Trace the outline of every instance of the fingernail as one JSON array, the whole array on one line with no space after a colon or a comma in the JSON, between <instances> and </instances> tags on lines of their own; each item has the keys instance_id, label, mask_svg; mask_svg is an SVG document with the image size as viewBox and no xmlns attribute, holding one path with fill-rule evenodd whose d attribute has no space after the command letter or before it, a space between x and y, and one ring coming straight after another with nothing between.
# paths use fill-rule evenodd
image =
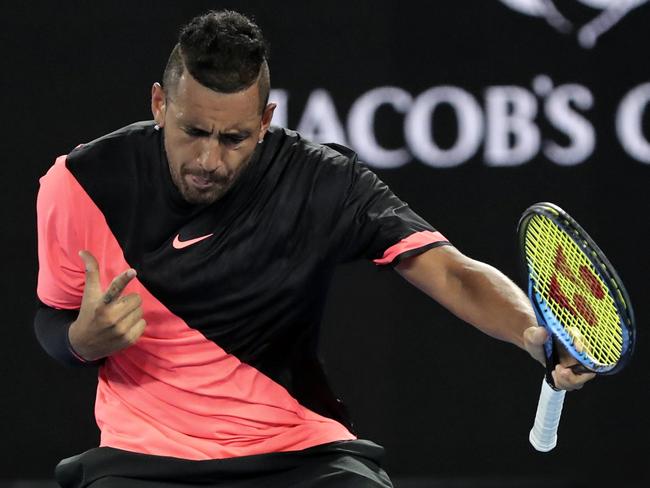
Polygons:
<instances>
[{"instance_id":1,"label":"fingernail","mask_svg":"<svg viewBox=\"0 0 650 488\"><path fill-rule=\"evenodd\" d=\"M136 276L137 273L136 272L134 269L129 269L126 274L128 278L132 278Z\"/></svg>"}]
</instances>

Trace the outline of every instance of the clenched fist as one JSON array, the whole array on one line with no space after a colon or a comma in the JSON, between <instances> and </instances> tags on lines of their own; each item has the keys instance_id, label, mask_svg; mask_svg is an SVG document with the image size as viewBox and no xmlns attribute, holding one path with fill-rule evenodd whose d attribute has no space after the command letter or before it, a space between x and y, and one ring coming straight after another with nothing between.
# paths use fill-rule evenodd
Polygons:
<instances>
[{"instance_id":1,"label":"clenched fist","mask_svg":"<svg viewBox=\"0 0 650 488\"><path fill-rule=\"evenodd\" d=\"M563 390L573 390L580 389L588 381L592 380L596 375L593 373L587 373L575 372L572 368L578 362L562 346L558 345L558 349L560 362L557 364L552 372L552 376L556 387ZM544 365L546 361L543 347L544 343L548 338L548 333L544 327L536 326L532 326L524 331L524 348L538 361Z\"/></svg>"}]
</instances>

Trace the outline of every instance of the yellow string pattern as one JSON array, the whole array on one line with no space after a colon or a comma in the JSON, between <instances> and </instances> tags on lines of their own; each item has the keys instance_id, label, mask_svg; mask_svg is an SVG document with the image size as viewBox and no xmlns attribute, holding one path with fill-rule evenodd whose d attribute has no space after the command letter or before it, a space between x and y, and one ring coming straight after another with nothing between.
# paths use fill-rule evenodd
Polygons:
<instances>
[{"instance_id":1,"label":"yellow string pattern","mask_svg":"<svg viewBox=\"0 0 650 488\"><path fill-rule=\"evenodd\" d=\"M622 354L623 340L620 319L615 303L609 294L605 283L585 254L591 251L586 246L583 251L575 241L548 218L542 215L534 215L529 222L525 238L526 260L534 282L534 291L538 292L564 328L572 345L583 356L599 366L609 366L617 363Z\"/></svg>"}]
</instances>

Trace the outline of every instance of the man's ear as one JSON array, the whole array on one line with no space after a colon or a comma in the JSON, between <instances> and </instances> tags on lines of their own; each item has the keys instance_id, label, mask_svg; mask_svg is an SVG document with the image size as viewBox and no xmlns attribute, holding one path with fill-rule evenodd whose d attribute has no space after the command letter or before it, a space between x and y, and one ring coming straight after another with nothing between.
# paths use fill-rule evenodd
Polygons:
<instances>
[{"instance_id":1,"label":"man's ear","mask_svg":"<svg viewBox=\"0 0 650 488\"><path fill-rule=\"evenodd\" d=\"M261 124L261 128L259 137L259 141L262 141L266 132L270 126L275 108L276 108L277 104L273 103L269 103L265 108L262 117Z\"/></svg>"},{"instance_id":2,"label":"man's ear","mask_svg":"<svg viewBox=\"0 0 650 488\"><path fill-rule=\"evenodd\" d=\"M162 86L157 82L155 82L152 87L151 92L151 108L154 120L159 127L164 127L165 114L166 110L166 96Z\"/></svg>"}]
</instances>

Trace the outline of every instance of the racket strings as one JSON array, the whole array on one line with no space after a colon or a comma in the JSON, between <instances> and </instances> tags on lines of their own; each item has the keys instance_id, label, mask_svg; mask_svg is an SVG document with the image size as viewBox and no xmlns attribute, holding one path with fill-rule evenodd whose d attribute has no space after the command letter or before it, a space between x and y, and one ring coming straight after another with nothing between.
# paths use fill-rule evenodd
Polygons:
<instances>
[{"instance_id":1,"label":"racket strings","mask_svg":"<svg viewBox=\"0 0 650 488\"><path fill-rule=\"evenodd\" d=\"M621 348L618 341L612 341L610 337L606 336L602 329L587 329L583 328L580 320L576 317L575 313L569 311L563 307L560 308L547 305L554 303L547 298L545 301L547 315L549 308L551 314L557 318L559 323L563 324L565 333L564 337L568 339L575 350L579 353L584 353L596 366L601 365L612 365L616 363L621 355Z\"/></svg>"},{"instance_id":2,"label":"racket strings","mask_svg":"<svg viewBox=\"0 0 650 488\"><path fill-rule=\"evenodd\" d=\"M613 365L620 359L623 347L623 340L619 313L614 301L608 292L608 287L585 253L593 257L596 254L580 236L577 231L570 229L573 238L546 216L536 215L531 218L526 230L525 248L527 262L534 278L534 289L541 296L543 304L564 328L564 337L580 355L596 365ZM579 246L574 239L580 241ZM620 294L619 289L614 292Z\"/></svg>"},{"instance_id":3,"label":"racket strings","mask_svg":"<svg viewBox=\"0 0 650 488\"><path fill-rule=\"evenodd\" d=\"M551 275L550 281L542 278L536 281L542 285L540 291L551 311L565 327L571 338L573 344L578 352L586 351L588 354L596 356L598 351L593 345L600 345L601 357L593 357L596 361L607 364L618 359L620 355L620 348L617 342L610 339L612 333L620 335L619 320L616 310L608 309L601 306L593 310L588 301L584 299L585 285L580 286L576 284L578 277L570 275L570 270L577 269L584 264L575 259L575 255L570 253L565 257L566 262L559 265L566 267L564 276L558 277L557 273ZM607 330L607 325L614 325L614 330ZM583 309L576 309L576 300ZM554 263L557 268L557 255ZM584 327L585 321L590 327ZM548 260L548 256L544 256Z\"/></svg>"},{"instance_id":4,"label":"racket strings","mask_svg":"<svg viewBox=\"0 0 650 488\"><path fill-rule=\"evenodd\" d=\"M596 351L592 344L601 344L606 357L594 358L599 362L610 362L606 359L616 360L620 354L619 348L617 344L608 339L607 331L602 327L593 328L596 324L595 317L599 316L599 322L612 324L612 320L602 321L603 310L592 310L588 300L584 300L585 283L581 282L572 271L585 265L575 258L576 253L564 251L567 243L560 238L561 245L555 248L561 250L554 256L550 256L537 252L534 256L545 260L545 264L553 263L555 271L550 278L540 277L537 281L541 286L542 296L554 315L564 324L574 346L581 352L585 350L593 355ZM536 235L540 239L545 235L541 232ZM576 303L581 306L581 310L576 310ZM591 327L583 327L585 321ZM614 321L618 322L618 316L614 316ZM605 309L605 315L609 310Z\"/></svg>"},{"instance_id":5,"label":"racket strings","mask_svg":"<svg viewBox=\"0 0 650 488\"><path fill-rule=\"evenodd\" d=\"M619 321L620 319L615 306L609 295L606 295L604 291L605 284L601 281L600 283L596 282L601 288L603 294L602 299L606 296L610 299L609 307L599 301L593 310L589 310L585 319L590 326L586 329L587 333L586 341L589 342L589 335L595 334L599 343L610 353L610 357L614 362L619 360L620 354L620 348L616 348L617 344L608 339L612 334L621 336ZM583 282L581 287L570 279L568 280L569 294L573 294L574 298L579 297L588 296L591 290L584 290L590 287ZM584 265L584 256L581 254L567 253L566 258L568 262L570 269L580 269ZM587 260L591 272L590 276L597 277L596 271ZM597 327L602 320L603 327ZM593 306L595 302L592 301L588 303ZM593 313L593 317L589 316Z\"/></svg>"}]
</instances>

